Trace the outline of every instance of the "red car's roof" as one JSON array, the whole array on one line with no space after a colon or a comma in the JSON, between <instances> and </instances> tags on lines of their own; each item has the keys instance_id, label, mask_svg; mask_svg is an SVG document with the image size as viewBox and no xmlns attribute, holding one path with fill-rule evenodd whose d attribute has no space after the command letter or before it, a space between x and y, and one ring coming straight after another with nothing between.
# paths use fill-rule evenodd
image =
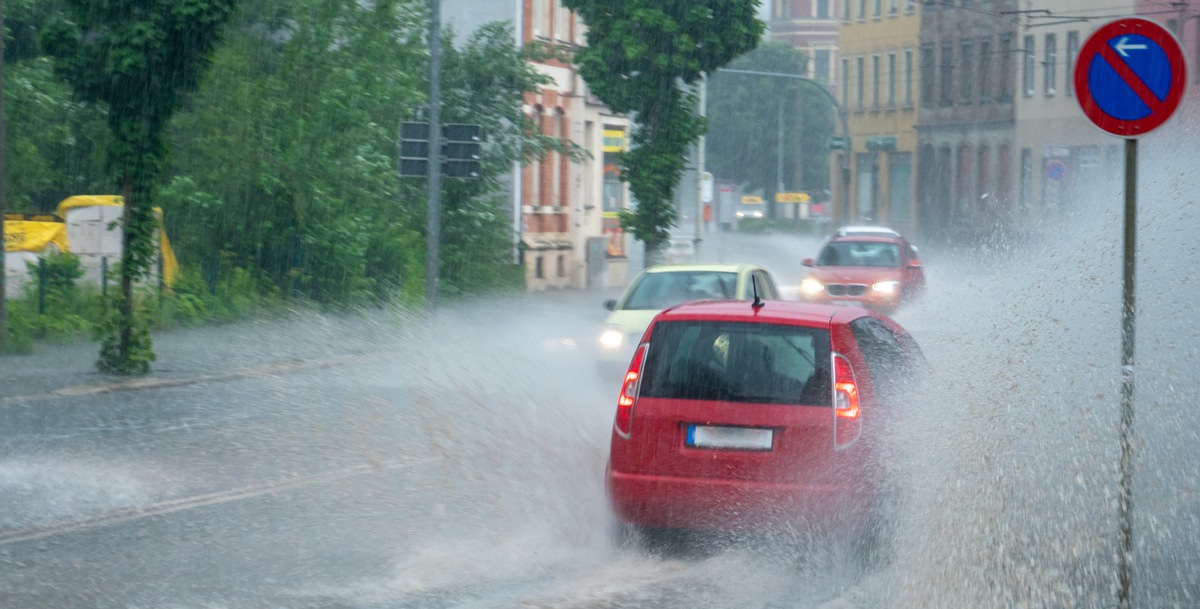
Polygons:
<instances>
[{"instance_id":1,"label":"red car's roof","mask_svg":"<svg viewBox=\"0 0 1200 609\"><path fill-rule=\"evenodd\" d=\"M752 307L750 301L731 301L724 300L690 302L665 310L656 317L656 321L709 320L732 321L757 321L769 323L815 327L829 327L832 318L837 312L845 310L849 307L787 301L765 301L762 307Z\"/></svg>"}]
</instances>

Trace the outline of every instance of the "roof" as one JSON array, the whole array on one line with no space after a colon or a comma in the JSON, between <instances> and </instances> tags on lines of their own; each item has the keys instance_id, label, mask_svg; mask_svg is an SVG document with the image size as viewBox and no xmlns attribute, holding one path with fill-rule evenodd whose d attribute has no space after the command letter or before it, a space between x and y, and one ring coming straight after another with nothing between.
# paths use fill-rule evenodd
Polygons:
<instances>
[{"instance_id":1,"label":"roof","mask_svg":"<svg viewBox=\"0 0 1200 609\"><path fill-rule=\"evenodd\" d=\"M900 233L892 229L885 227L856 225L852 226L847 226L839 228L836 233L837 236L878 236L901 237Z\"/></svg>"},{"instance_id":2,"label":"roof","mask_svg":"<svg viewBox=\"0 0 1200 609\"><path fill-rule=\"evenodd\" d=\"M740 263L684 263L680 264L661 264L648 267L644 272L649 273L680 272L692 271L709 272L726 272L737 273L746 270L762 268L755 265Z\"/></svg>"},{"instance_id":3,"label":"roof","mask_svg":"<svg viewBox=\"0 0 1200 609\"><path fill-rule=\"evenodd\" d=\"M847 310L848 306L818 304L790 301L767 301L760 307L753 307L749 301L703 301L686 303L667 309L660 314L657 321L697 320L716 319L733 321L744 320L751 320L788 325L800 325L814 327L828 327L833 316L838 312Z\"/></svg>"}]
</instances>

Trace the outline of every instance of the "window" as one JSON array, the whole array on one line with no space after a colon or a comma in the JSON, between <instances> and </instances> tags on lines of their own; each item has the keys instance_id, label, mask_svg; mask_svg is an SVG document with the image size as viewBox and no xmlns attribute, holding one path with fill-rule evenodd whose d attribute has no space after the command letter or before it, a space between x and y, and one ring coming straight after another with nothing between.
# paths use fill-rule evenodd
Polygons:
<instances>
[{"instance_id":1,"label":"window","mask_svg":"<svg viewBox=\"0 0 1200 609\"><path fill-rule=\"evenodd\" d=\"M973 71L973 43L968 40L964 40L961 44L961 56L959 60L959 75L961 79L960 88L960 101L963 103L971 103L975 81Z\"/></svg>"},{"instance_id":2,"label":"window","mask_svg":"<svg viewBox=\"0 0 1200 609\"><path fill-rule=\"evenodd\" d=\"M979 61L979 101L984 102L991 98L992 94L992 65L993 59L991 49L991 38L982 38L980 42L979 52L980 56Z\"/></svg>"},{"instance_id":3,"label":"window","mask_svg":"<svg viewBox=\"0 0 1200 609\"><path fill-rule=\"evenodd\" d=\"M1032 152L1030 148L1022 148L1020 152L1020 199L1019 204L1022 209L1027 208L1032 194L1032 173L1033 167L1032 156Z\"/></svg>"},{"instance_id":4,"label":"window","mask_svg":"<svg viewBox=\"0 0 1200 609\"><path fill-rule=\"evenodd\" d=\"M1067 33L1066 64L1066 70L1064 86L1065 93L1069 96L1073 94L1074 64L1075 59L1079 52L1079 34L1076 30Z\"/></svg>"},{"instance_id":5,"label":"window","mask_svg":"<svg viewBox=\"0 0 1200 609\"><path fill-rule=\"evenodd\" d=\"M985 201L984 196L990 196L990 191L989 189L991 180L990 169L990 150L987 146L983 146L978 150L977 171L978 176L976 185L977 189L976 196L978 201Z\"/></svg>"},{"instance_id":6,"label":"window","mask_svg":"<svg viewBox=\"0 0 1200 609\"><path fill-rule=\"evenodd\" d=\"M916 4L915 0L905 0L905 14L911 14L915 12L915 4Z\"/></svg>"},{"instance_id":7,"label":"window","mask_svg":"<svg viewBox=\"0 0 1200 609\"><path fill-rule=\"evenodd\" d=\"M829 4L829 0L817 0L816 7L816 17L821 18L830 18Z\"/></svg>"},{"instance_id":8,"label":"window","mask_svg":"<svg viewBox=\"0 0 1200 609\"><path fill-rule=\"evenodd\" d=\"M844 110L849 103L849 82L850 78L849 61L848 59L842 59L841 64L841 72L840 76L841 80L841 102Z\"/></svg>"},{"instance_id":9,"label":"window","mask_svg":"<svg viewBox=\"0 0 1200 609\"><path fill-rule=\"evenodd\" d=\"M910 367L910 360L918 356L906 352L897 338L883 323L869 317L862 317L849 324L865 361L873 384L881 394L894 398L914 376L914 372Z\"/></svg>"},{"instance_id":10,"label":"window","mask_svg":"<svg viewBox=\"0 0 1200 609\"><path fill-rule=\"evenodd\" d=\"M569 41L570 37L569 24L570 22L568 10L563 5L562 0L557 0L555 7L555 38L562 41Z\"/></svg>"},{"instance_id":11,"label":"window","mask_svg":"<svg viewBox=\"0 0 1200 609\"><path fill-rule=\"evenodd\" d=\"M866 16L867 8L867 0L859 0L858 15L858 20L865 20Z\"/></svg>"},{"instance_id":12,"label":"window","mask_svg":"<svg viewBox=\"0 0 1200 609\"><path fill-rule=\"evenodd\" d=\"M1045 35L1044 78L1044 87L1046 95L1051 96L1056 92L1057 66L1057 43L1056 34L1051 33Z\"/></svg>"},{"instance_id":13,"label":"window","mask_svg":"<svg viewBox=\"0 0 1200 609\"><path fill-rule=\"evenodd\" d=\"M898 73L897 72L897 55L894 53L888 53L888 68L886 102L887 108L894 108L896 100L896 86Z\"/></svg>"},{"instance_id":14,"label":"window","mask_svg":"<svg viewBox=\"0 0 1200 609\"><path fill-rule=\"evenodd\" d=\"M546 39L551 38L552 34L551 29L552 5L555 4L555 0L533 0L533 12L532 19L534 36Z\"/></svg>"},{"instance_id":15,"label":"window","mask_svg":"<svg viewBox=\"0 0 1200 609\"><path fill-rule=\"evenodd\" d=\"M950 105L953 100L952 96L953 82L953 46L948 43L942 45L941 50L941 62L940 103L943 105Z\"/></svg>"},{"instance_id":16,"label":"window","mask_svg":"<svg viewBox=\"0 0 1200 609\"><path fill-rule=\"evenodd\" d=\"M898 5L901 0L889 0L889 16L896 16L898 13Z\"/></svg>"},{"instance_id":17,"label":"window","mask_svg":"<svg viewBox=\"0 0 1200 609\"><path fill-rule=\"evenodd\" d=\"M1024 96L1028 97L1033 95L1035 78L1034 73L1035 66L1034 43L1034 36L1025 36L1024 42L1023 81L1023 92Z\"/></svg>"},{"instance_id":18,"label":"window","mask_svg":"<svg viewBox=\"0 0 1200 609\"><path fill-rule=\"evenodd\" d=\"M880 93L881 83L881 59L879 55L872 56L872 106L877 109L881 104L881 97Z\"/></svg>"},{"instance_id":19,"label":"window","mask_svg":"<svg viewBox=\"0 0 1200 609\"><path fill-rule=\"evenodd\" d=\"M851 0L843 0L842 5L843 9L842 18L845 21L849 21L851 18Z\"/></svg>"},{"instance_id":20,"label":"window","mask_svg":"<svg viewBox=\"0 0 1200 609\"><path fill-rule=\"evenodd\" d=\"M856 58L857 82L856 101L857 99L857 108L861 109L864 108L865 82L865 59L861 57Z\"/></svg>"},{"instance_id":21,"label":"window","mask_svg":"<svg viewBox=\"0 0 1200 609\"><path fill-rule=\"evenodd\" d=\"M877 19L881 17L882 13L882 0L873 0L873 17Z\"/></svg>"},{"instance_id":22,"label":"window","mask_svg":"<svg viewBox=\"0 0 1200 609\"><path fill-rule=\"evenodd\" d=\"M932 45L923 45L920 50L921 56L920 76L921 80L921 105L927 107L933 105L934 95L934 53Z\"/></svg>"},{"instance_id":23,"label":"window","mask_svg":"<svg viewBox=\"0 0 1200 609\"><path fill-rule=\"evenodd\" d=\"M557 276L561 278L566 276L566 271L565 256L560 254L557 258L557 262L556 266Z\"/></svg>"},{"instance_id":24,"label":"window","mask_svg":"<svg viewBox=\"0 0 1200 609\"><path fill-rule=\"evenodd\" d=\"M825 405L831 403L828 365L815 365L830 361L829 330L786 325L699 320L661 322L655 326L651 347L646 355L640 389L641 395L651 398L663 398L783 404Z\"/></svg>"},{"instance_id":25,"label":"window","mask_svg":"<svg viewBox=\"0 0 1200 609\"><path fill-rule=\"evenodd\" d=\"M1012 34L1003 34L1000 38L1000 47L999 56L1001 64L1000 68L999 81L997 100L1002 101L1008 101L1011 97L1011 92L1008 85L1012 82Z\"/></svg>"},{"instance_id":26,"label":"window","mask_svg":"<svg viewBox=\"0 0 1200 609\"><path fill-rule=\"evenodd\" d=\"M911 106L913 102L913 78L914 74L913 57L913 50L907 49L904 54L905 56L905 66L904 64L905 76L904 100L905 106Z\"/></svg>"},{"instance_id":27,"label":"window","mask_svg":"<svg viewBox=\"0 0 1200 609\"><path fill-rule=\"evenodd\" d=\"M813 53L813 66L814 72L813 77L820 82L826 83L830 82L831 50L815 50Z\"/></svg>"}]
</instances>

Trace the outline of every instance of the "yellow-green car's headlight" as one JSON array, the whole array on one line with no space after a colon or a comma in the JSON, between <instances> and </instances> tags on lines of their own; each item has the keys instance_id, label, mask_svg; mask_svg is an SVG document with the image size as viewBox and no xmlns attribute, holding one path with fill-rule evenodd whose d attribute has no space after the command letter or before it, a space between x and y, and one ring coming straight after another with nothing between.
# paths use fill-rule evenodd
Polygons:
<instances>
[{"instance_id":1,"label":"yellow-green car's headlight","mask_svg":"<svg viewBox=\"0 0 1200 609\"><path fill-rule=\"evenodd\" d=\"M612 325L605 327L600 335L599 340L601 347L606 349L613 350L621 348L624 344L624 333L620 326Z\"/></svg>"}]
</instances>

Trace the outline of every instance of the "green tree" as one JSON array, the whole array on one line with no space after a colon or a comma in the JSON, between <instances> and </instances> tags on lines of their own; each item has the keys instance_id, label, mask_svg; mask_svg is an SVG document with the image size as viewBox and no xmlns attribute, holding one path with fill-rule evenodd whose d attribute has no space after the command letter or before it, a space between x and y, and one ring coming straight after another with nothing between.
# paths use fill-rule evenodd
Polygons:
<instances>
[{"instance_id":1,"label":"green tree","mask_svg":"<svg viewBox=\"0 0 1200 609\"><path fill-rule=\"evenodd\" d=\"M413 0L362 2L355 0L253 0L235 21L191 107L173 120L173 179L162 197L167 225L181 260L199 262L211 290L240 268L251 273L260 288L335 306L391 299L419 302L424 282L425 181L396 176L397 128L402 121L417 121L427 101L424 3ZM442 287L448 295L463 295L519 282L512 255L513 234L502 178L516 163L563 144L540 135L521 111L522 95L547 81L525 61L538 51L516 47L509 26L489 23L456 47L450 34L443 38L443 117L446 122L482 124L487 135L481 179L443 181Z\"/></svg>"},{"instance_id":2,"label":"green tree","mask_svg":"<svg viewBox=\"0 0 1200 609\"><path fill-rule=\"evenodd\" d=\"M84 101L104 103L112 138L106 154L124 196L123 253L120 269L121 292L116 313L108 326L97 365L102 371L122 375L147 372L154 355L145 319L140 321L134 313L133 284L148 272L154 256L152 198L166 158L165 127L187 93L197 89L202 71L219 40L222 27L234 10L237 0L68 0L71 18L55 21L42 40L48 53L55 57L55 68Z\"/></svg>"},{"instance_id":3,"label":"green tree","mask_svg":"<svg viewBox=\"0 0 1200 609\"><path fill-rule=\"evenodd\" d=\"M65 7L63 0L5 0L4 6L6 33L5 56L5 109L7 145L6 205L19 212L52 211L57 202L69 195L103 191L112 187L104 170L103 152L107 139L104 109L73 99L69 87L54 75L53 62L43 54L37 34L49 23L64 16Z\"/></svg>"},{"instance_id":4,"label":"green tree","mask_svg":"<svg viewBox=\"0 0 1200 609\"><path fill-rule=\"evenodd\" d=\"M717 178L733 180L748 190L763 190L771 201L780 181L789 189L819 192L828 188L828 141L833 132L835 112L828 97L815 88L827 85L787 78L719 71L709 79L708 98L709 132L706 141L706 166ZM766 42L730 63L729 68L757 72L804 75L808 58L788 43ZM778 176L778 142L781 137L783 142L782 176ZM779 103L783 104L783 125L779 121Z\"/></svg>"},{"instance_id":5,"label":"green tree","mask_svg":"<svg viewBox=\"0 0 1200 609\"><path fill-rule=\"evenodd\" d=\"M710 73L756 46L766 26L756 16L759 0L564 0L564 5L578 13L587 24L587 46L576 53L580 71L594 93L614 111L631 115L637 126L632 136L632 149L621 157L622 178L627 181L638 204L637 211L622 216L622 226L645 244L648 259L655 259L676 220L672 194L683 172L686 150L704 133L705 121L694 113L698 100L690 88L704 73Z\"/></svg>"}]
</instances>

